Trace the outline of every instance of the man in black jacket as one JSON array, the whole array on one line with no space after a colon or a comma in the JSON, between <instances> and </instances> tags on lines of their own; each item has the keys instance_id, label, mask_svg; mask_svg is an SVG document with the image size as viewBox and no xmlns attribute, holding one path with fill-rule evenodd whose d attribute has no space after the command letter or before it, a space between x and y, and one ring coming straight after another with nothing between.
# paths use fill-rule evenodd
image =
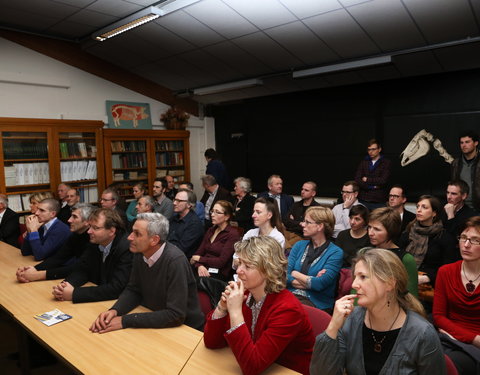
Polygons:
<instances>
[{"instance_id":1,"label":"man in black jacket","mask_svg":"<svg viewBox=\"0 0 480 375\"><path fill-rule=\"evenodd\" d=\"M20 235L19 222L19 215L8 207L8 200L6 195L0 193L0 240L10 245L19 248L18 239Z\"/></svg>"},{"instance_id":2,"label":"man in black jacket","mask_svg":"<svg viewBox=\"0 0 480 375\"><path fill-rule=\"evenodd\" d=\"M123 229L123 223L118 213L110 209L100 208L93 212L89 219L90 228L87 232L90 236L90 244L76 265L72 273L61 283L53 288L53 294L57 300L70 300L74 303L99 301L116 299L127 284L130 274L132 262L132 255L129 250L129 244L126 234ZM97 286L82 287L86 282L94 282Z\"/></svg>"},{"instance_id":3,"label":"man in black jacket","mask_svg":"<svg viewBox=\"0 0 480 375\"><path fill-rule=\"evenodd\" d=\"M89 226L88 219L94 208L94 207L88 204L76 204L68 221L72 234L61 248L52 256L46 259L42 262L34 266L27 266L19 267L16 273L18 282L29 282L43 280L53 280L67 277L73 270L76 263L88 246L90 238L88 232Z\"/></svg>"},{"instance_id":4,"label":"man in black jacket","mask_svg":"<svg viewBox=\"0 0 480 375\"><path fill-rule=\"evenodd\" d=\"M158 328L171 327L185 324L196 329L203 329L204 317L199 305L196 282L190 265L182 251L172 244L165 241L169 231L169 221L159 213L146 213L138 215L131 234L128 238L131 242L130 249L134 254L132 273L130 280L127 286L111 309L100 314L89 330L93 332L103 333L124 328ZM152 312L127 314L140 304L152 310Z\"/></svg>"}]
</instances>

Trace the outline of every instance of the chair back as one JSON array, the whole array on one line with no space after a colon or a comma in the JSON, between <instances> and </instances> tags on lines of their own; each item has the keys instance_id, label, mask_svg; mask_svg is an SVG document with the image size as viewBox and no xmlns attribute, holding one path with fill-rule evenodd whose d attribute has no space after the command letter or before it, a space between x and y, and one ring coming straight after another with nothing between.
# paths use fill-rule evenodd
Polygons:
<instances>
[{"instance_id":1,"label":"chair back","mask_svg":"<svg viewBox=\"0 0 480 375\"><path fill-rule=\"evenodd\" d=\"M197 293L201 309L204 314L206 320L207 315L213 310L214 306L212 306L211 301L209 296L205 291L201 290L197 290Z\"/></svg>"},{"instance_id":2,"label":"chair back","mask_svg":"<svg viewBox=\"0 0 480 375\"><path fill-rule=\"evenodd\" d=\"M303 305L306 312L309 317L314 333L315 337L321 333L324 332L330 322L331 318L329 314L324 311L307 305Z\"/></svg>"},{"instance_id":3,"label":"chair back","mask_svg":"<svg viewBox=\"0 0 480 375\"><path fill-rule=\"evenodd\" d=\"M338 299L348 294L350 294L352 287L353 279L352 274L352 270L348 268L342 268L341 270L340 268L339 276L337 294L336 299Z\"/></svg>"},{"instance_id":4,"label":"chair back","mask_svg":"<svg viewBox=\"0 0 480 375\"><path fill-rule=\"evenodd\" d=\"M446 365L447 371L447 375L459 375L458 371L454 363L448 355L444 354Z\"/></svg>"},{"instance_id":5,"label":"chair back","mask_svg":"<svg viewBox=\"0 0 480 375\"><path fill-rule=\"evenodd\" d=\"M23 233L24 233L28 230L27 229L25 224L19 224L20 230L20 237L19 235L18 240L19 248L21 248L23 244L24 240Z\"/></svg>"}]
</instances>

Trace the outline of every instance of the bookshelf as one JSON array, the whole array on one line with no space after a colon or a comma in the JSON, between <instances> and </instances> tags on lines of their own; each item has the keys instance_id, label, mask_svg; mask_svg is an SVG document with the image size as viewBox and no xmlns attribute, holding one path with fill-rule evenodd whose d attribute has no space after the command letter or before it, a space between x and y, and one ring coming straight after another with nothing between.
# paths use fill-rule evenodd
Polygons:
<instances>
[{"instance_id":1,"label":"bookshelf","mask_svg":"<svg viewBox=\"0 0 480 375\"><path fill-rule=\"evenodd\" d=\"M104 188L103 155L102 140L102 133L103 121L62 120L9 118L0 118L0 190L8 195L10 208L20 213L29 213L29 197L32 193L49 191L55 192L59 182L65 182L79 189L82 202L96 203L98 199L98 192Z\"/></svg>"},{"instance_id":2,"label":"bookshelf","mask_svg":"<svg viewBox=\"0 0 480 375\"><path fill-rule=\"evenodd\" d=\"M177 182L190 179L189 160L189 132L172 130L130 130L104 129L103 134L104 138L106 185L117 183L121 195L127 200L133 198L132 189L136 183L143 182L148 186L151 195L151 183L155 177L161 177L171 174Z\"/></svg>"}]
</instances>

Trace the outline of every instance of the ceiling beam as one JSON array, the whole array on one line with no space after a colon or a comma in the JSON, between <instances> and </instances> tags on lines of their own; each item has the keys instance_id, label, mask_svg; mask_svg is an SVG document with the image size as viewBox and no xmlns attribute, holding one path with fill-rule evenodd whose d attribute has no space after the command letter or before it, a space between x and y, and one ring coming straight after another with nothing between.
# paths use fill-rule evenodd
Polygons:
<instances>
[{"instance_id":1,"label":"ceiling beam","mask_svg":"<svg viewBox=\"0 0 480 375\"><path fill-rule=\"evenodd\" d=\"M0 30L0 36L11 41L77 68L112 82L126 88L171 106L174 105L197 117L199 113L198 103L192 99L176 97L173 91L165 87L108 62L86 52L82 50L79 44L23 33L7 30Z\"/></svg>"}]
</instances>

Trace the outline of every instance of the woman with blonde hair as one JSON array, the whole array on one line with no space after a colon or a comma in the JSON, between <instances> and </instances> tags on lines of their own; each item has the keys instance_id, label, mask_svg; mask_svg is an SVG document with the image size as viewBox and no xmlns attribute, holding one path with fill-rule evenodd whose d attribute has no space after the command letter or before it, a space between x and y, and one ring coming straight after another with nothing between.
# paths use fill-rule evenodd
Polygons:
<instances>
[{"instance_id":1,"label":"woman with blonde hair","mask_svg":"<svg viewBox=\"0 0 480 375\"><path fill-rule=\"evenodd\" d=\"M288 289L304 304L324 310L331 313L333 307L337 281L343 260L343 252L340 248L330 241L332 236L335 223L335 217L329 208L318 206L307 208L304 219L301 224L303 228L303 234L308 240L299 241L295 244L290 253L288 260L287 281Z\"/></svg>"},{"instance_id":2,"label":"woman with blonde hair","mask_svg":"<svg viewBox=\"0 0 480 375\"><path fill-rule=\"evenodd\" d=\"M237 272L239 280L235 282L231 281L225 290L215 310L208 314L204 332L204 340L206 347L214 349L229 346L233 352L244 374L259 374L274 362L307 375L314 341L313 331L308 317L300 302L285 288L287 262L282 248L276 240L266 236L258 236L239 242L234 246L239 259Z\"/></svg>"},{"instance_id":3,"label":"woman with blonde hair","mask_svg":"<svg viewBox=\"0 0 480 375\"><path fill-rule=\"evenodd\" d=\"M434 328L425 318L425 313L421 304L407 289L408 276L404 266L398 256L389 250L366 248L360 251L354 261L354 281L352 286L358 293L345 296L336 301L332 318L325 332L317 337L310 368L311 374L336 375L346 372L350 375L379 374L395 374L446 375L445 360L439 339ZM358 306L354 306L354 298L358 298Z\"/></svg>"},{"instance_id":4,"label":"woman with blonde hair","mask_svg":"<svg viewBox=\"0 0 480 375\"><path fill-rule=\"evenodd\" d=\"M42 200L49 198L54 198L53 194L51 192L47 191L48 192L36 192L30 195L29 199L30 205L30 210L33 215L37 211L38 205Z\"/></svg>"}]
</instances>

